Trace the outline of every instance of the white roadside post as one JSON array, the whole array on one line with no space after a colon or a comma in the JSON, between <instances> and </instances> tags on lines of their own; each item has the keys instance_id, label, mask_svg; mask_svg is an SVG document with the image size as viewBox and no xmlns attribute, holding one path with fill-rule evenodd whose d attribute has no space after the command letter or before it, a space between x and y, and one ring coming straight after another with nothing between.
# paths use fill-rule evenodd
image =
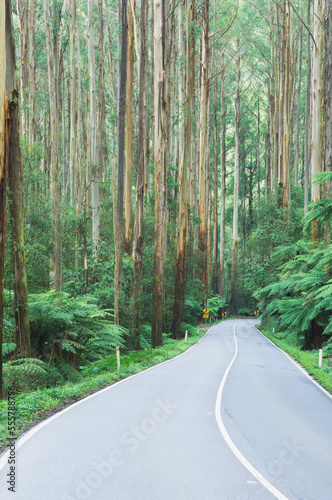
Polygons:
<instances>
[{"instance_id":1,"label":"white roadside post","mask_svg":"<svg viewBox=\"0 0 332 500\"><path fill-rule=\"evenodd\" d=\"M185 342L187 342L188 332L186 329L185 334Z\"/></svg>"},{"instance_id":2,"label":"white roadside post","mask_svg":"<svg viewBox=\"0 0 332 500\"><path fill-rule=\"evenodd\" d=\"M117 364L117 368L119 372L120 369L120 351L119 347L116 347Z\"/></svg>"},{"instance_id":3,"label":"white roadside post","mask_svg":"<svg viewBox=\"0 0 332 500\"><path fill-rule=\"evenodd\" d=\"M318 366L321 367L322 365L322 349L319 349L319 359Z\"/></svg>"}]
</instances>

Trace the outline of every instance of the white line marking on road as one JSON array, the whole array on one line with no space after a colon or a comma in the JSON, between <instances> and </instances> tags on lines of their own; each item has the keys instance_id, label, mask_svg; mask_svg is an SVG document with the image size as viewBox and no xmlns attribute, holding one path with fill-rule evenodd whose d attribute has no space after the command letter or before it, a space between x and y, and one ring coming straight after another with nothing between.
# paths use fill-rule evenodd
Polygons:
<instances>
[{"instance_id":1,"label":"white line marking on road","mask_svg":"<svg viewBox=\"0 0 332 500\"><path fill-rule=\"evenodd\" d=\"M289 500L278 490L258 471L252 465L243 455L236 446L228 434L221 416L221 403L223 390L230 370L237 356L238 350L237 337L236 339L235 327L240 323L236 323L233 328L233 332L235 344L235 353L230 363L227 368L220 385L218 391L215 408L215 417L221 433L227 444L236 457L253 476L269 491L279 500Z\"/></svg>"},{"instance_id":2,"label":"white line marking on road","mask_svg":"<svg viewBox=\"0 0 332 500\"><path fill-rule=\"evenodd\" d=\"M271 340L267 337L255 326L254 328L267 340L275 347L285 355L299 370L303 372L304 375L308 378L322 391L330 398L332 399L332 395L314 379L308 373L302 366L289 355L279 347Z\"/></svg>"},{"instance_id":3,"label":"white line marking on road","mask_svg":"<svg viewBox=\"0 0 332 500\"><path fill-rule=\"evenodd\" d=\"M37 432L46 425L63 414L85 401L113 388L114 387L148 371L153 369L161 365L172 361L182 356L188 352L196 346L200 342L206 337L209 332L213 327L219 325L213 325L208 329L203 337L199 341L183 352L176 356L146 369L140 372L120 380L90 395L71 405L38 424L27 432L15 442L15 449L17 450L30 438ZM0 472L8 462L10 450L6 450L0 458Z\"/></svg>"}]
</instances>

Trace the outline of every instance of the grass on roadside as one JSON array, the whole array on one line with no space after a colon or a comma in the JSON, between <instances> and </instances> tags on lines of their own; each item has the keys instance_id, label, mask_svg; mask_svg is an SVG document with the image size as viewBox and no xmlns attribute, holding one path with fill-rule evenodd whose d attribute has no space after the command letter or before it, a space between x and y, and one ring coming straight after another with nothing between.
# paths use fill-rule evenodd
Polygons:
<instances>
[{"instance_id":1,"label":"grass on roadside","mask_svg":"<svg viewBox=\"0 0 332 500\"><path fill-rule=\"evenodd\" d=\"M319 352L318 350L304 351L299 347L294 344L294 339L287 336L284 332L278 333L272 333L268 331L261 330L263 334L290 356L302 365L307 372L323 387L332 394L332 358L324 354L324 348L323 351L323 358L321 367L318 366Z\"/></svg>"},{"instance_id":2,"label":"grass on roadside","mask_svg":"<svg viewBox=\"0 0 332 500\"><path fill-rule=\"evenodd\" d=\"M165 336L163 347L132 352L121 356L121 370L117 370L116 356L108 356L101 360L89 364L82 369L84 379L77 383L69 383L49 388L41 388L32 392L18 393L15 398L15 422L16 437L40 421L67 406L103 388L129 376L142 371L150 367L179 355L203 337L204 331L199 331L193 327L188 330L188 339L187 344L184 339L178 341ZM12 438L8 433L8 400L0 401L0 453Z\"/></svg>"}]
</instances>

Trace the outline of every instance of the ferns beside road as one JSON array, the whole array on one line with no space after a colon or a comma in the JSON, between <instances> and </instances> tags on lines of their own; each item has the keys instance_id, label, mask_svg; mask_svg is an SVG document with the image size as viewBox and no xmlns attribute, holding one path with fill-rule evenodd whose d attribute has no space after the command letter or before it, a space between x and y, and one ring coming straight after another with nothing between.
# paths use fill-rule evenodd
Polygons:
<instances>
[{"instance_id":1,"label":"ferns beside road","mask_svg":"<svg viewBox=\"0 0 332 500\"><path fill-rule=\"evenodd\" d=\"M275 252L274 257L282 263L280 267L279 280L258 291L256 296L260 301L260 308L264 311L263 318L271 317L277 327L284 329L297 336L297 341L301 341L303 347L309 349L321 348L323 342L332 346L332 282L330 278L332 269L332 246L326 249L321 247L310 251L310 243L302 241L290 246L281 248Z\"/></svg>"},{"instance_id":2,"label":"ferns beside road","mask_svg":"<svg viewBox=\"0 0 332 500\"><path fill-rule=\"evenodd\" d=\"M48 293L29 296L30 326L32 351L35 358L16 358L15 353L16 346L13 340L13 332L7 334L7 341L3 345L3 352L8 361L3 365L5 386L14 385L17 390L24 390L57 385L69 381L76 382L82 378L77 369L82 364L102 358L106 355L113 353L116 346L123 346L123 339L127 332L124 328L113 324L113 311L98 308L95 298L88 296L71 298L65 293L48 292Z\"/></svg>"}]
</instances>

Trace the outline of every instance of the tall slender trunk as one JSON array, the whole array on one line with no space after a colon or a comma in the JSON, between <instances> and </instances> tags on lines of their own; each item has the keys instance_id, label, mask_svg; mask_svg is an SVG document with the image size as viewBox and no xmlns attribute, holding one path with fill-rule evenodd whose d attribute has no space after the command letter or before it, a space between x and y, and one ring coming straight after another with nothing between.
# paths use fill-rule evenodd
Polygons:
<instances>
[{"instance_id":1,"label":"tall slender trunk","mask_svg":"<svg viewBox=\"0 0 332 500\"><path fill-rule=\"evenodd\" d=\"M220 179L221 183L220 206L220 273L219 294L222 298L224 294L225 270L224 266L225 262L225 206L226 184L226 155L225 132L225 117L226 113L225 100L225 76L224 55L224 51L222 51L222 57L221 62L222 66L221 79L221 92L220 115L220 144L221 166Z\"/></svg>"},{"instance_id":2,"label":"tall slender trunk","mask_svg":"<svg viewBox=\"0 0 332 500\"><path fill-rule=\"evenodd\" d=\"M151 344L153 348L162 345L163 304L164 300L164 269L165 265L166 235L167 186L166 141L166 101L167 97L165 91L165 36L165 0L154 0L154 113L155 117L154 124L154 184L155 204L154 259L153 296L152 327L152 335Z\"/></svg>"},{"instance_id":3,"label":"tall slender trunk","mask_svg":"<svg viewBox=\"0 0 332 500\"><path fill-rule=\"evenodd\" d=\"M325 0L325 17L324 21L325 31L325 47L324 78L324 112L325 122L324 126L325 134L325 155L324 170L330 172L332 171L332 40L331 36L332 14L332 0ZM324 245L326 249L331 243L331 221L326 221L324 227ZM332 181L326 181L323 186L325 199L330 199L332 192L331 187Z\"/></svg>"},{"instance_id":4,"label":"tall slender trunk","mask_svg":"<svg viewBox=\"0 0 332 500\"><path fill-rule=\"evenodd\" d=\"M122 29L121 36L121 56L119 59L119 73L118 96L118 118L117 131L118 135L117 180L117 201L115 215L116 215L115 232L115 255L114 278L114 318L115 324L120 324L119 306L122 284L123 254L123 235L124 227L123 212L124 190L124 168L125 160L124 156L125 136L125 121L126 99L127 63L128 22L127 21L127 0L119 0L119 19L121 19L121 25Z\"/></svg>"},{"instance_id":5,"label":"tall slender trunk","mask_svg":"<svg viewBox=\"0 0 332 500\"><path fill-rule=\"evenodd\" d=\"M23 164L20 147L19 126L19 115L18 92L14 90L9 108L9 120L10 124L9 143L8 169L10 196L10 215L12 223L12 261L14 273L15 320L16 326L16 342L18 352L24 357L30 357L30 333L27 282L26 268L24 250L24 223L23 200Z\"/></svg>"},{"instance_id":6,"label":"tall slender trunk","mask_svg":"<svg viewBox=\"0 0 332 500\"><path fill-rule=\"evenodd\" d=\"M256 155L257 177L257 207L258 219L258 223L259 225L260 215L260 210L261 190L261 184L260 177L261 173L260 162L260 125L261 127L260 120L260 102L259 97L258 95L257 114L257 140Z\"/></svg>"},{"instance_id":7,"label":"tall slender trunk","mask_svg":"<svg viewBox=\"0 0 332 500\"><path fill-rule=\"evenodd\" d=\"M89 75L90 112L90 152L89 161L91 180L91 194L92 216L92 250L94 258L97 258L99 245L100 233L99 206L99 183L98 160L97 127L97 100L95 74L96 70L95 65L94 32L93 13L94 0L89 0L88 5L88 53Z\"/></svg>"},{"instance_id":8,"label":"tall slender trunk","mask_svg":"<svg viewBox=\"0 0 332 500\"><path fill-rule=\"evenodd\" d=\"M69 164L70 186L70 203L72 207L75 207L76 195L76 141L77 136L76 127L77 122L76 95L76 72L75 49L76 12L76 0L70 0L70 7L70 64L71 68L70 75L70 146Z\"/></svg>"},{"instance_id":9,"label":"tall slender trunk","mask_svg":"<svg viewBox=\"0 0 332 500\"><path fill-rule=\"evenodd\" d=\"M133 94L134 72L134 14L135 0L131 0L129 8L128 33L128 46L127 69L127 91L126 114L126 164L125 187L125 251L128 255L132 254L133 237L132 232L132 184L133 162Z\"/></svg>"},{"instance_id":10,"label":"tall slender trunk","mask_svg":"<svg viewBox=\"0 0 332 500\"><path fill-rule=\"evenodd\" d=\"M304 212L306 213L308 209L309 197L309 187L310 165L310 145L309 141L310 125L311 120L310 119L311 111L310 113L311 105L311 70L312 72L311 63L311 41L310 32L307 35L307 71L306 94L306 99L305 122L305 135L304 139L305 143L304 149L305 155L305 175L304 198ZM308 0L307 9L307 23L310 27L310 17L311 0Z\"/></svg>"},{"instance_id":11,"label":"tall slender trunk","mask_svg":"<svg viewBox=\"0 0 332 500\"><path fill-rule=\"evenodd\" d=\"M146 0L141 0L141 18L140 22L141 36L139 87L139 107L138 130L138 147L137 170L136 196L135 211L134 238L133 254L134 268L134 314L132 343L134 349L140 349L140 308L141 286L141 275L143 256L144 241L143 236L143 207L144 185L144 153L145 145L144 110L146 87L146 75L145 71L146 65L147 40L146 27Z\"/></svg>"},{"instance_id":12,"label":"tall slender trunk","mask_svg":"<svg viewBox=\"0 0 332 500\"><path fill-rule=\"evenodd\" d=\"M230 306L231 314L235 313L237 309L237 273L238 251L238 214L239 180L239 168L240 130L240 80L241 76L240 67L240 40L237 39L236 47L237 51L236 68L236 81L237 83L236 88L235 111L235 142L234 165L234 192L233 215L233 231L232 238L233 242L232 251L232 265L231 288L231 295Z\"/></svg>"},{"instance_id":13,"label":"tall slender trunk","mask_svg":"<svg viewBox=\"0 0 332 500\"><path fill-rule=\"evenodd\" d=\"M289 0L285 0L284 5L284 47L285 61L283 83L283 154L282 158L283 164L282 172L283 192L283 202L284 218L287 222L289 219L289 211L288 211L290 200L290 145L291 137L290 128L291 112L290 114L291 104L292 77L291 70L291 31L290 8Z\"/></svg>"},{"instance_id":14,"label":"tall slender trunk","mask_svg":"<svg viewBox=\"0 0 332 500\"><path fill-rule=\"evenodd\" d=\"M193 0L187 1L186 20L186 26L187 42L185 47L184 34L184 28L182 22L185 10L185 2L181 0L179 4L179 57L182 61L186 60L186 65L182 70L182 78L179 83L179 101L182 108L180 111L180 122L179 126L182 136L179 149L180 153L180 168L179 177L180 181L179 204L179 214L177 248L176 271L174 295L173 330L173 338L180 338L181 334L181 323L183 320L184 306L185 269L187 236L189 209L190 187L190 174L192 130L193 96L193 87L194 83L191 77L192 71L194 47L193 28L194 4ZM188 54L185 60L185 53Z\"/></svg>"},{"instance_id":15,"label":"tall slender trunk","mask_svg":"<svg viewBox=\"0 0 332 500\"><path fill-rule=\"evenodd\" d=\"M295 180L295 185L298 185L299 179L299 147L300 133L301 103L301 97L302 63L302 37L303 25L301 22L300 26L299 37L299 49L298 72L298 81L297 92L296 115L296 126L295 149L294 170Z\"/></svg>"},{"instance_id":16,"label":"tall slender trunk","mask_svg":"<svg viewBox=\"0 0 332 500\"><path fill-rule=\"evenodd\" d=\"M4 275L6 250L7 228L6 190L7 179L8 159L8 133L7 129L8 117L8 101L6 91L6 18L7 4L11 5L8 0L0 3L0 400L3 396L2 383L2 352L3 330L3 311L4 289ZM14 72L15 75L15 67Z\"/></svg>"},{"instance_id":17,"label":"tall slender trunk","mask_svg":"<svg viewBox=\"0 0 332 500\"><path fill-rule=\"evenodd\" d=\"M106 138L105 125L106 113L105 90L105 72L104 68L105 64L104 41L104 23L103 0L98 0L98 19L99 17L98 25L99 37L98 44L99 48L98 69L99 90L97 96L98 105L97 124L97 140L98 162L97 168L99 181L105 179L105 171L106 167L105 163L106 153Z\"/></svg>"},{"instance_id":18,"label":"tall slender trunk","mask_svg":"<svg viewBox=\"0 0 332 500\"><path fill-rule=\"evenodd\" d=\"M208 236L207 219L207 213L206 186L207 178L206 165L207 137L207 120L208 106L209 86L208 82L209 72L209 66L208 62L209 54L209 40L208 36L209 24L209 0L205 0L202 10L202 17L201 66L200 97L199 141L199 210L198 215L200 219L198 238L198 243L200 255L200 277L202 289L204 293L203 303L206 304L208 291L207 274L207 240Z\"/></svg>"},{"instance_id":19,"label":"tall slender trunk","mask_svg":"<svg viewBox=\"0 0 332 500\"><path fill-rule=\"evenodd\" d=\"M59 138L58 119L58 109L56 77L55 63L58 61L54 59L54 45L51 35L49 5L49 0L44 0L44 14L47 58L48 70L49 91L51 123L51 189L53 201L54 225L54 250L55 272L54 284L56 292L62 291L62 254L61 231L60 190L59 152L59 147L58 142Z\"/></svg>"},{"instance_id":20,"label":"tall slender trunk","mask_svg":"<svg viewBox=\"0 0 332 500\"><path fill-rule=\"evenodd\" d=\"M323 0L314 0L314 21L313 34L315 41L313 56L312 79L312 92L313 96L312 109L312 135L311 140L312 154L311 158L312 168L311 202L315 202L320 200L321 196L320 190L321 186L315 183L315 175L321 171L322 167L322 145L321 141L322 129L322 76L321 78L322 68L323 38L323 31L322 27L323 17ZM312 247L316 247L320 239L320 228L317 221L313 221L311 237Z\"/></svg>"},{"instance_id":21,"label":"tall slender trunk","mask_svg":"<svg viewBox=\"0 0 332 500\"><path fill-rule=\"evenodd\" d=\"M22 111L21 114L21 130L22 138L25 138L26 134L27 122L26 99L26 92L28 83L27 64L27 56L28 34L28 9L27 0L17 0L17 7L18 21L19 31L20 73L20 91Z\"/></svg>"},{"instance_id":22,"label":"tall slender trunk","mask_svg":"<svg viewBox=\"0 0 332 500\"><path fill-rule=\"evenodd\" d=\"M3 399L2 354L3 328L4 273L5 269L7 226L6 191L7 175L11 168L11 181L13 180L13 169L19 167L21 174L23 165L9 164L15 159L13 155L20 154L19 146L18 101L18 95L16 79L15 56L15 44L13 34L11 4L10 0L0 3L0 399ZM15 294L16 300L22 299L22 308L16 312L22 312L20 327L24 325L26 320L27 294ZM14 187L18 190L17 197L14 196L12 208L18 208L16 202L22 202L20 214L23 217L23 206L22 185ZM18 220L15 216L13 228L14 243L18 243L18 233L23 228L23 224L17 224ZM17 272L15 275L16 291L22 291L17 280ZM13 186L11 182L11 189L13 190Z\"/></svg>"},{"instance_id":23,"label":"tall slender trunk","mask_svg":"<svg viewBox=\"0 0 332 500\"><path fill-rule=\"evenodd\" d=\"M28 73L29 83L29 145L33 147L35 140L35 100L36 94L35 87L36 89L35 70L35 0L29 0L29 11L28 15L29 23L29 69Z\"/></svg>"},{"instance_id":24,"label":"tall slender trunk","mask_svg":"<svg viewBox=\"0 0 332 500\"><path fill-rule=\"evenodd\" d=\"M215 77L214 94L213 119L214 141L214 193L213 224L213 255L214 271L213 284L214 294L218 294L218 276L219 272L218 265L218 153L217 142L218 138L217 129L217 80Z\"/></svg>"}]
</instances>

